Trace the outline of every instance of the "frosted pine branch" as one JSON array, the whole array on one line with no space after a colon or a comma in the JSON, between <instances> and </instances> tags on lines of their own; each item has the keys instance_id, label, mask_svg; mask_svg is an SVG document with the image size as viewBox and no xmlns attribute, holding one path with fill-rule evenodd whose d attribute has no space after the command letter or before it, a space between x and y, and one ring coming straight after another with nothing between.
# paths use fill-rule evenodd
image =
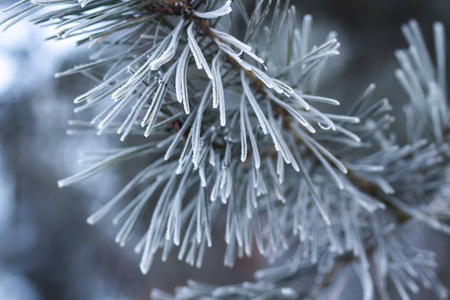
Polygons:
<instances>
[{"instance_id":1,"label":"frosted pine branch","mask_svg":"<svg viewBox=\"0 0 450 300\"><path fill-rule=\"evenodd\" d=\"M339 55L340 44L332 32L320 43L314 39L311 16L307 15L299 23L295 8L280 0L273 4L257 1L253 12L248 12L241 1L118 1L63 1L20 1L4 11L6 16L1 23L4 30L27 16L36 24L56 25L57 33L49 39L76 38L79 45L89 43L95 50L91 61L59 73L57 77L80 73L97 80L97 86L74 99L76 113L100 108L99 113L89 121L73 121L69 134L119 134L122 142L130 135L141 136L141 144L83 154L81 160L92 165L86 170L58 182L61 188L87 178L111 166L139 157L145 157L147 163L119 193L86 220L92 225L122 206L112 223L122 225L114 241L125 247L139 221L147 227L134 250L141 255L140 269L144 274L151 271L152 262L159 251L165 261L171 251L177 251L177 258L200 268L207 249L214 246L213 226L224 222L223 235L227 245L223 264L232 268L237 258L259 254L279 265L256 273L254 282L220 287L194 282L176 290L174 296L155 290L151 295L156 299L275 299L307 299L320 297L333 290L334 279L352 268L362 286L362 299L374 299L375 295L393 293L385 288L388 282L394 286L396 295L403 299L418 291L420 280L441 299L447 298L447 291L434 275L435 263L431 253L410 247L402 234L420 222L449 234L450 228L445 222L449 207L443 193L449 161L448 141L449 125L446 79L446 45L444 27L439 22L434 25L436 64L428 51L417 22L412 21L402 29L410 48L395 52L401 67L395 74L410 100L405 107L408 144L400 145L392 134L389 100L372 100L375 85L369 85L343 115L328 109L341 103L337 100L320 94L320 80L329 60ZM232 19L236 14L247 25L239 40ZM150 218L142 218L149 202L155 203ZM444 201L446 213L436 209ZM303 282L312 275L315 279L308 285ZM131 192L138 196L129 200Z\"/></svg>"}]
</instances>

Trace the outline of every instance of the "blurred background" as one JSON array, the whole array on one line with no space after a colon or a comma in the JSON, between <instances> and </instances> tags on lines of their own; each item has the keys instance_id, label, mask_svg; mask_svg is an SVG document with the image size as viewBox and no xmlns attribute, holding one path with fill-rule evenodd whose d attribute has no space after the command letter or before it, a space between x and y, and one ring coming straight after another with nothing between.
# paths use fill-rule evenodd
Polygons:
<instances>
[{"instance_id":1,"label":"blurred background","mask_svg":"<svg viewBox=\"0 0 450 300\"><path fill-rule=\"evenodd\" d=\"M201 270L190 267L172 257L164 264L156 260L149 275L143 276L138 269L139 257L133 253L133 241L122 249L113 242L117 230L106 217L98 226L90 226L84 221L93 211L115 194L129 177L126 171L106 172L68 188L58 190L56 181L83 169L76 162L79 151L97 149L103 146L119 145L117 137L77 136L66 136L67 121L78 117L73 112L73 99L92 85L86 78L74 76L60 79L53 78L53 73L87 61L88 51L86 47L74 48L74 41L54 42L42 42L53 33L50 29L39 28L24 21L0 35L0 299L38 300L44 299L147 299L153 286L168 291L190 279L222 284L251 280L253 271L264 264L256 258L239 261L233 270L222 267L223 253L220 249L221 238L217 238L216 247L208 252ZM388 97L394 105L400 139L402 135L402 104L407 100L394 76L397 65L393 51L406 46L399 27L413 17L419 21L428 43L432 46L432 22L439 20L443 22L448 34L450 30L450 4L448 0L405 0L401 1L383 0L304 0L294 1L299 15L313 14L316 33L324 35L330 30L337 31L342 48L323 84L322 95L336 98L347 105L372 82L377 83L376 97ZM436 251L440 267L438 274L446 286L450 288L450 238L425 228L415 235L416 245ZM411 298L416 299L434 299L433 295L425 291ZM4 0L0 5L0 9L14 2ZM345 299L352 299L349 294Z\"/></svg>"}]
</instances>

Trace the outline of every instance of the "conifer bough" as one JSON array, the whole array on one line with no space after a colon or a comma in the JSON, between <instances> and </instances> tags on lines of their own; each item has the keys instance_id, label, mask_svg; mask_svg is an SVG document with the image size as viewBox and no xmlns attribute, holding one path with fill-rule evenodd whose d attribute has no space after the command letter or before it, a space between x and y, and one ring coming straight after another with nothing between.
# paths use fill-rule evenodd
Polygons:
<instances>
[{"instance_id":1,"label":"conifer bough","mask_svg":"<svg viewBox=\"0 0 450 300\"><path fill-rule=\"evenodd\" d=\"M337 100L320 95L320 83L329 59L339 54L339 43L332 31L322 43L316 43L311 32L312 17L307 14L299 24L295 8L286 1L240 1L198 0L194 1L90 0L21 0L3 10L3 29L27 17L35 24L56 27L56 34L48 39L76 38L78 45L89 43L94 50L89 62L59 73L57 77L80 73L92 79L96 86L75 99L77 113L89 109L99 113L90 121L72 120L69 134L118 134L123 142L130 134L143 136L138 145L86 153L81 159L92 164L87 170L57 182L60 187L67 186L119 163L141 157L147 165L112 199L87 219L92 225L122 206L113 223L122 224L115 241L124 247L137 223L142 221L147 229L134 250L142 255L140 267L144 274L149 271L155 254L166 260L171 250L178 252L178 259L200 268L207 248L212 247L214 226L222 219L226 227L222 230L227 246L223 264L233 266L237 257L250 256L257 252L275 263L274 267L256 272L254 281L228 286L216 286L191 281L172 295L154 289L153 299L312 299L339 294L336 276L347 276L351 266L361 283L363 300L395 298L409 299L409 293L418 293L420 285L433 290L439 299L447 299L448 291L435 276L436 263L432 253L412 247L404 233L419 222L450 234L450 227L445 223L450 215L449 200L444 194L448 190L449 152L448 148L449 122L446 82L446 44L443 24L434 25L435 59L429 54L417 22L413 20L402 28L410 48L395 52L401 67L395 74L410 100L405 107L408 143L400 146L390 129L393 119L388 99L371 100L375 85L371 85L354 101L346 114L334 114L326 106L340 104ZM128 196L131 191L140 191L133 200ZM151 218L141 217L150 208Z\"/></svg>"}]
</instances>

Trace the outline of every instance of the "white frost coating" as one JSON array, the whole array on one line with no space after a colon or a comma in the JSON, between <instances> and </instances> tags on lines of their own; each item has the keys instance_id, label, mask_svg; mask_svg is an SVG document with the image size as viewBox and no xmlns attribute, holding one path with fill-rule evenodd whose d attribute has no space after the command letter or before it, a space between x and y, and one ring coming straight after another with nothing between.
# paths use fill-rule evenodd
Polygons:
<instances>
[{"instance_id":1,"label":"white frost coating","mask_svg":"<svg viewBox=\"0 0 450 300\"><path fill-rule=\"evenodd\" d=\"M305 140L303 141L308 140L324 155L344 174L347 174L348 172L347 168L346 168L342 162L341 162L323 146L318 142L304 133L300 130L301 131L295 131L300 134L302 139Z\"/></svg>"},{"instance_id":2,"label":"white frost coating","mask_svg":"<svg viewBox=\"0 0 450 300\"><path fill-rule=\"evenodd\" d=\"M239 56L239 54L235 53L229 46L221 42L217 39L215 39L215 42L220 49L232 58L238 63L245 69L250 71L252 68L252 66L248 63L242 60Z\"/></svg>"},{"instance_id":3,"label":"white frost coating","mask_svg":"<svg viewBox=\"0 0 450 300\"><path fill-rule=\"evenodd\" d=\"M320 102L332 105L336 105L336 106L340 105L340 102L338 100L330 98L319 96L304 94L299 93L299 96L306 100L311 101Z\"/></svg>"},{"instance_id":4,"label":"white frost coating","mask_svg":"<svg viewBox=\"0 0 450 300\"><path fill-rule=\"evenodd\" d=\"M126 119L118 130L117 133L123 135L119 138L123 142L131 130L134 124L134 121L138 116L151 94L154 90L156 83L155 83L150 86L146 88L143 92L141 96L135 104Z\"/></svg>"},{"instance_id":5,"label":"white frost coating","mask_svg":"<svg viewBox=\"0 0 450 300\"><path fill-rule=\"evenodd\" d=\"M252 66L251 69L254 75L264 83L268 88L273 89L278 93L280 94L284 92L283 91L278 85L274 83L273 79L269 76L263 71L257 68Z\"/></svg>"},{"instance_id":6,"label":"white frost coating","mask_svg":"<svg viewBox=\"0 0 450 300\"><path fill-rule=\"evenodd\" d=\"M251 105L254 110L258 120L261 126L263 133L266 134L268 133L267 128L267 124L268 122L262 111L255 98L245 78L245 76L244 71L241 71L241 80L242 84L245 94Z\"/></svg>"},{"instance_id":7,"label":"white frost coating","mask_svg":"<svg viewBox=\"0 0 450 300\"><path fill-rule=\"evenodd\" d=\"M287 164L291 164L295 171L299 171L299 167L287 145L286 142L281 134L277 129L277 125L274 120L271 108L269 103L267 102L266 102L269 118L268 125L268 129L269 133L271 136L276 150L281 152L285 161Z\"/></svg>"},{"instance_id":8,"label":"white frost coating","mask_svg":"<svg viewBox=\"0 0 450 300\"><path fill-rule=\"evenodd\" d=\"M92 2L94 0L78 0L78 1L80 4L81 8L83 8L88 4Z\"/></svg>"},{"instance_id":9,"label":"white frost coating","mask_svg":"<svg viewBox=\"0 0 450 300\"><path fill-rule=\"evenodd\" d=\"M259 153L255 136L254 135L252 126L248 115L247 108L247 107L244 101L245 99L245 94L243 93L242 95L241 102L244 102L242 109L244 116L245 121L245 125L247 129L252 149L253 157L254 164L256 169L260 169L261 162Z\"/></svg>"},{"instance_id":10,"label":"white frost coating","mask_svg":"<svg viewBox=\"0 0 450 300\"><path fill-rule=\"evenodd\" d=\"M117 243L122 247L126 244L133 229L141 213L150 197L158 186L161 180L157 180L142 192L132 201L114 218L113 223L116 225L128 215L128 217L116 236L115 241Z\"/></svg>"},{"instance_id":11,"label":"white frost coating","mask_svg":"<svg viewBox=\"0 0 450 300\"><path fill-rule=\"evenodd\" d=\"M163 78L159 85L155 95L141 123L141 127L147 126L143 136L148 137L154 125L164 99L167 89L168 83L175 69L176 63L170 67L170 69L165 73Z\"/></svg>"},{"instance_id":12,"label":"white frost coating","mask_svg":"<svg viewBox=\"0 0 450 300\"><path fill-rule=\"evenodd\" d=\"M190 125L190 124L194 118L195 108L193 111L193 114L190 114L180 130L178 132L174 138L173 139L164 156L164 160L168 160L171 156L173 152L183 136L186 131Z\"/></svg>"},{"instance_id":13,"label":"white frost coating","mask_svg":"<svg viewBox=\"0 0 450 300\"><path fill-rule=\"evenodd\" d=\"M349 116L345 115L341 115L329 114L325 113L323 114L329 118L329 119L338 121L342 122L346 122L356 124L360 123L360 119L357 117Z\"/></svg>"},{"instance_id":14,"label":"white frost coating","mask_svg":"<svg viewBox=\"0 0 450 300\"><path fill-rule=\"evenodd\" d=\"M297 110L293 108L293 107L279 99L274 95L270 92L268 92L268 95L270 99L271 99L286 110L287 111L303 126L307 128L311 133L315 133L316 131L306 119L301 115L300 111Z\"/></svg>"},{"instance_id":15,"label":"white frost coating","mask_svg":"<svg viewBox=\"0 0 450 300\"><path fill-rule=\"evenodd\" d=\"M234 46L251 57L256 61L262 64L264 63L264 60L252 52L252 48L248 45L240 41L234 37L224 32L219 31L212 28L210 30L215 34L222 40ZM217 39L214 40L217 41Z\"/></svg>"},{"instance_id":16,"label":"white frost coating","mask_svg":"<svg viewBox=\"0 0 450 300\"><path fill-rule=\"evenodd\" d=\"M198 167L198 160L200 156L201 148L200 138L201 130L202 119L204 110L205 109L207 100L208 100L211 89L212 84L208 84L208 86L206 89L199 106L194 124L191 130L191 132L193 132L192 142L193 156L192 161L193 161L196 168Z\"/></svg>"},{"instance_id":17,"label":"white frost coating","mask_svg":"<svg viewBox=\"0 0 450 300\"><path fill-rule=\"evenodd\" d=\"M220 73L220 66L219 55L217 55L215 59L213 61L213 68L216 78L217 76L218 97L219 105L220 121L220 125L225 126L226 124L225 100L225 95L223 89L222 81Z\"/></svg>"},{"instance_id":18,"label":"white frost coating","mask_svg":"<svg viewBox=\"0 0 450 300\"><path fill-rule=\"evenodd\" d=\"M290 86L283 82L275 78L272 79L275 84L285 92L288 96L294 93L294 91Z\"/></svg>"},{"instance_id":19,"label":"white frost coating","mask_svg":"<svg viewBox=\"0 0 450 300\"><path fill-rule=\"evenodd\" d=\"M310 106L303 97L296 93L296 91L293 92L295 93L291 93L290 96L295 99L299 102L299 104L303 106L306 111L310 110Z\"/></svg>"},{"instance_id":20,"label":"white frost coating","mask_svg":"<svg viewBox=\"0 0 450 300\"><path fill-rule=\"evenodd\" d=\"M321 112L313 107L310 107L310 111L314 114L316 115L324 121L327 125L325 125L320 122L318 122L319 127L320 127L325 130L330 130L336 131L336 125L327 117Z\"/></svg>"},{"instance_id":21,"label":"white frost coating","mask_svg":"<svg viewBox=\"0 0 450 300\"><path fill-rule=\"evenodd\" d=\"M245 124L245 97L241 97L240 112L240 129L241 149L241 161L243 162L246 160L247 156L248 147L247 146L247 138Z\"/></svg>"},{"instance_id":22,"label":"white frost coating","mask_svg":"<svg viewBox=\"0 0 450 300\"><path fill-rule=\"evenodd\" d=\"M131 89L139 84L148 76L151 71L149 68L150 63L162 52L162 49L165 45L165 40L163 40L158 47L143 65L129 78L127 82L114 92L111 96L114 101L118 101L126 94L127 90Z\"/></svg>"},{"instance_id":23,"label":"white frost coating","mask_svg":"<svg viewBox=\"0 0 450 300\"><path fill-rule=\"evenodd\" d=\"M277 158L277 173L279 176L279 183L282 184L284 180L284 166L282 154L278 153Z\"/></svg>"},{"instance_id":24,"label":"white frost coating","mask_svg":"<svg viewBox=\"0 0 450 300\"><path fill-rule=\"evenodd\" d=\"M211 19L216 18L229 14L232 10L231 6L232 2L231 0L228 0L222 7L216 10L207 12L199 12L195 10L193 10L193 14L198 17L205 19Z\"/></svg>"},{"instance_id":25,"label":"white frost coating","mask_svg":"<svg viewBox=\"0 0 450 300\"><path fill-rule=\"evenodd\" d=\"M196 41L194 34L193 28L195 23L191 23L188 27L187 31L188 37L188 44L190 48L192 53L193 53L197 68L200 70L203 68L210 79L212 79L213 76L210 68L209 67L207 62L199 46Z\"/></svg>"},{"instance_id":26,"label":"white frost coating","mask_svg":"<svg viewBox=\"0 0 450 300\"><path fill-rule=\"evenodd\" d=\"M361 141L361 140L357 135L350 131L340 126L335 124L336 129L339 133L340 132L353 140L358 143L362 142Z\"/></svg>"},{"instance_id":27,"label":"white frost coating","mask_svg":"<svg viewBox=\"0 0 450 300\"><path fill-rule=\"evenodd\" d=\"M213 28L210 28L210 30L220 38L230 44L240 49L245 52L246 51L250 51L252 50L251 46L248 45L235 38L235 37L224 32L222 32Z\"/></svg>"},{"instance_id":28,"label":"white frost coating","mask_svg":"<svg viewBox=\"0 0 450 300\"><path fill-rule=\"evenodd\" d=\"M149 149L153 146L153 143L149 143L138 147L134 147L125 149L125 150L114 155L81 172L74 175L58 181L57 183L59 188L67 186L84 179L93 175L105 169L110 166L111 166L128 159L137 154Z\"/></svg>"},{"instance_id":29,"label":"white frost coating","mask_svg":"<svg viewBox=\"0 0 450 300\"><path fill-rule=\"evenodd\" d=\"M160 57L150 62L150 69L152 70L156 70L164 64L171 60L174 56L176 52L178 45L180 34L184 24L184 19L182 19L171 33L171 40L168 46L164 52L162 53Z\"/></svg>"},{"instance_id":30,"label":"white frost coating","mask_svg":"<svg viewBox=\"0 0 450 300\"><path fill-rule=\"evenodd\" d=\"M306 170L306 166L302 158L298 153L298 151L297 150L296 157L300 166L300 170L305 179L311 193L313 197L314 202L315 202L324 221L327 225L331 225L331 222L327 209L324 204L309 174Z\"/></svg>"},{"instance_id":31,"label":"white frost coating","mask_svg":"<svg viewBox=\"0 0 450 300\"><path fill-rule=\"evenodd\" d=\"M221 78L220 69L220 51L214 58L212 62L212 66L213 78L212 82L213 88L213 107L216 108L219 106L220 118L220 122L221 126L225 126L226 124L225 100L224 96L224 92Z\"/></svg>"},{"instance_id":32,"label":"white frost coating","mask_svg":"<svg viewBox=\"0 0 450 300\"><path fill-rule=\"evenodd\" d=\"M74 103L77 104L87 100L90 97L100 91L107 86L121 75L124 71L120 71L113 76L109 78L110 79L104 81L100 84L93 88L87 92L75 98Z\"/></svg>"},{"instance_id":33,"label":"white frost coating","mask_svg":"<svg viewBox=\"0 0 450 300\"><path fill-rule=\"evenodd\" d=\"M186 74L188 65L189 57L189 46L186 46L181 55L179 59L179 62L177 66L175 81L176 93L176 97L179 103L183 103L184 110L186 114L189 114L190 112L188 97L187 82L187 78Z\"/></svg>"},{"instance_id":34,"label":"white frost coating","mask_svg":"<svg viewBox=\"0 0 450 300\"><path fill-rule=\"evenodd\" d=\"M161 160L158 160L153 163L137 174L118 194L107 203L88 218L87 221L88 224L92 225L96 223L108 213L116 203L120 200L129 192L146 178L150 178L155 176L159 174L162 169L161 166L158 170L159 165L160 167Z\"/></svg>"},{"instance_id":35,"label":"white frost coating","mask_svg":"<svg viewBox=\"0 0 450 300\"><path fill-rule=\"evenodd\" d=\"M124 107L130 103L133 99L127 95L121 102L116 102L115 105L109 112L102 120L98 125L99 130L97 134L100 135L108 126L112 121L118 114L118 113L122 111Z\"/></svg>"}]
</instances>

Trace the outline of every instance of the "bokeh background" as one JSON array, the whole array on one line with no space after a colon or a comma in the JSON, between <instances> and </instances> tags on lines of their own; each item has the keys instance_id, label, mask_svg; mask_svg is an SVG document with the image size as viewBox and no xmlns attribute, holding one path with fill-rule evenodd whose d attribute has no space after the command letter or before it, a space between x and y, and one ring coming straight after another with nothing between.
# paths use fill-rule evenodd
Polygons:
<instances>
[{"instance_id":1,"label":"bokeh background","mask_svg":"<svg viewBox=\"0 0 450 300\"><path fill-rule=\"evenodd\" d=\"M223 284L251 280L253 271L266 263L258 257L242 260L232 269L223 267L222 238L217 238L215 250L208 252L202 269L198 270L178 261L172 256L167 263L155 262L149 275L141 275L138 267L139 257L133 253L133 241L122 249L112 241L117 230L107 218L94 227L84 222L88 215L115 194L132 173L126 168L116 168L62 190L57 188L56 181L83 169L76 162L80 151L121 145L115 137L79 136L66 136L67 121L78 117L73 112L73 98L92 85L86 78L74 76L60 79L53 78L54 73L78 63L87 62L89 50L86 46L74 49L74 41L43 42L52 32L52 28L38 28L26 22L22 22L4 33L0 33L0 300L73 299L148 299L150 290L154 287L169 291L191 279ZM430 46L432 45L432 23L438 19L444 23L448 34L450 30L450 2L446 0L346 0L303 0L293 2L299 15L312 14L317 35L324 35L331 30L336 31L342 44L341 55L335 59L323 83L321 94L339 99L345 107L371 82L377 83L376 97L388 97L395 107L397 135L402 139L402 105L407 100L394 76L397 65L393 50L407 46L400 31L400 26L412 18L418 19ZM418 246L436 251L439 264L438 275L446 286L450 288L450 238L425 228L412 237ZM426 291L416 295L412 299L434 299L433 295ZM2 1L0 9L10 5L12 1ZM344 293L341 299L359 299Z\"/></svg>"}]
</instances>

